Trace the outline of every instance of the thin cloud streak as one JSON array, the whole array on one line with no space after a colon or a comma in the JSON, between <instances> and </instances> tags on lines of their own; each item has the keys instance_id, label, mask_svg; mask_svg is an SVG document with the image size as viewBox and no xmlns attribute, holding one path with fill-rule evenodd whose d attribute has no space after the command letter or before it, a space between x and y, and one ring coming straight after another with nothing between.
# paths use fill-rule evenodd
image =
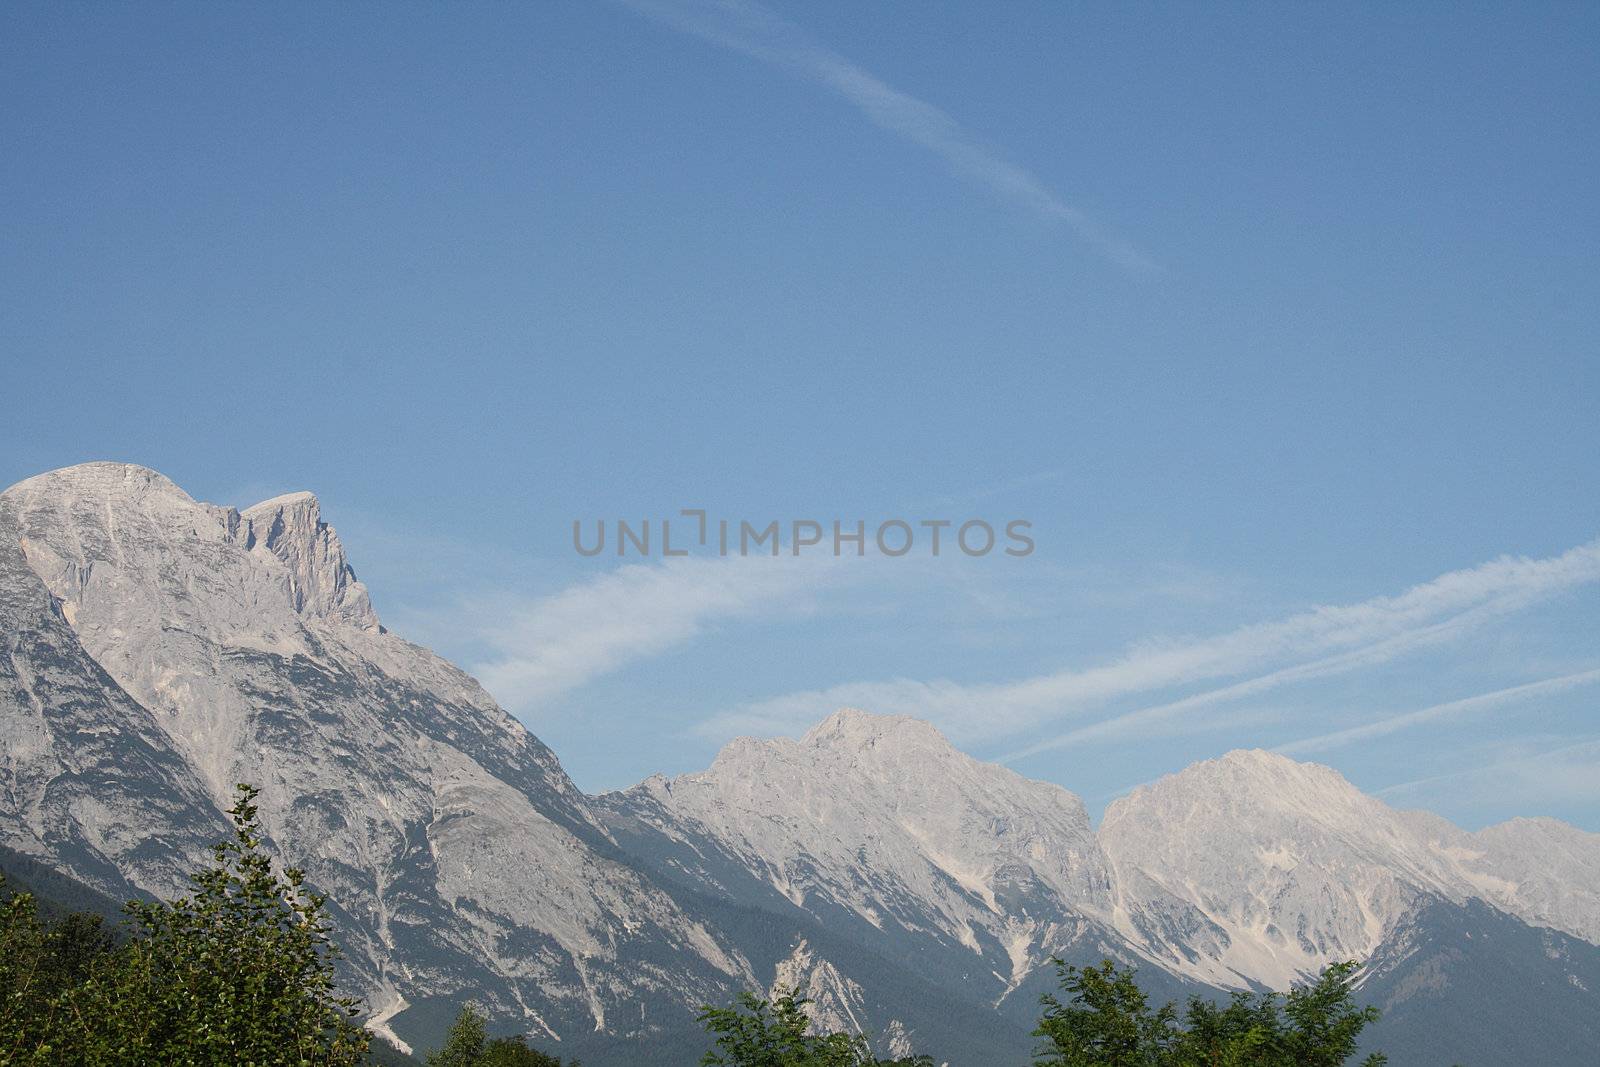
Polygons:
<instances>
[{"instance_id":1,"label":"thin cloud streak","mask_svg":"<svg viewBox=\"0 0 1600 1067\"><path fill-rule=\"evenodd\" d=\"M1120 739L1137 735L1150 737L1152 727L1162 726L1162 737L1196 730L1192 724L1173 725L1197 710L1261 694L1284 686L1345 673L1363 667L1380 664L1424 647L1446 643L1472 628L1523 606L1521 600L1509 599L1486 604L1436 623L1357 649L1275 671L1167 703L1122 714L1000 756L997 762L1008 763L1046 752L1086 743ZM1220 729L1230 722L1218 723Z\"/></svg>"},{"instance_id":2,"label":"thin cloud streak","mask_svg":"<svg viewBox=\"0 0 1600 1067\"><path fill-rule=\"evenodd\" d=\"M1007 759L1121 734L1231 700L1384 661L1422 647L1450 641L1474 627L1600 578L1600 540L1543 560L1507 557L1443 575L1399 594L1348 605L1323 606L1274 622L1247 626L1210 639L1137 647L1112 664L997 684L963 684L948 680L896 679L854 683L784 695L731 710L701 723L696 732L715 739L737 733L782 734L806 727L841 705L928 718L958 741L984 741L1017 734L1118 698L1262 672L1242 681L1108 719L1012 753Z\"/></svg>"},{"instance_id":3,"label":"thin cloud streak","mask_svg":"<svg viewBox=\"0 0 1600 1067\"><path fill-rule=\"evenodd\" d=\"M1297 754L1323 751L1390 734L1421 724L1445 718L1468 714L1600 682L1600 668L1555 677L1435 705L1375 722L1314 736L1280 746L1274 750L1284 754Z\"/></svg>"},{"instance_id":4,"label":"thin cloud streak","mask_svg":"<svg viewBox=\"0 0 1600 1067\"><path fill-rule=\"evenodd\" d=\"M1600 737L1554 748L1522 754L1465 769L1399 783L1378 790L1372 795L1388 798L1426 793L1433 787L1454 783L1451 795L1454 799L1501 805L1510 799L1520 803L1592 803L1600 797ZM1465 791L1459 788L1461 783L1476 783L1476 788Z\"/></svg>"},{"instance_id":5,"label":"thin cloud streak","mask_svg":"<svg viewBox=\"0 0 1600 1067\"><path fill-rule=\"evenodd\" d=\"M938 155L953 172L1025 208L1046 221L1066 225L1119 265L1136 273L1156 270L1154 262L1126 241L1102 228L1078 209L1066 203L1037 176L986 147L943 110L895 88L815 40L800 27L756 3L745 0L622 0L627 6L643 14L728 49L755 58L823 86L851 104L875 125Z\"/></svg>"},{"instance_id":6,"label":"thin cloud streak","mask_svg":"<svg viewBox=\"0 0 1600 1067\"><path fill-rule=\"evenodd\" d=\"M722 621L759 616L792 615L812 610L815 592L831 574L839 573L839 562L829 559L687 558L655 563L629 564L497 616L504 621L482 636L498 656L474 666L474 672L488 691L513 711L525 712L600 676L698 639Z\"/></svg>"}]
</instances>

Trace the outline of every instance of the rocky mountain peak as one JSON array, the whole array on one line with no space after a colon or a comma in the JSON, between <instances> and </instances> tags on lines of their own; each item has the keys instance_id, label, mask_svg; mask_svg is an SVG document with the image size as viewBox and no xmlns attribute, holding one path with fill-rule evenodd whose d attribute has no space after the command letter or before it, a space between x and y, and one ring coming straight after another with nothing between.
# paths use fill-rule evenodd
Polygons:
<instances>
[{"instance_id":1,"label":"rocky mountain peak","mask_svg":"<svg viewBox=\"0 0 1600 1067\"><path fill-rule=\"evenodd\" d=\"M1140 787L1109 805L1103 825L1110 827L1141 812L1160 811L1163 818L1234 817L1264 818L1269 812L1281 817L1303 818L1315 822L1360 821L1375 807L1392 816L1389 808L1365 795L1334 769L1259 749L1240 749L1190 765L1181 771Z\"/></svg>"},{"instance_id":2,"label":"rocky mountain peak","mask_svg":"<svg viewBox=\"0 0 1600 1067\"><path fill-rule=\"evenodd\" d=\"M930 723L909 716L876 714L862 709L846 707L838 710L808 731L801 739L801 745L814 748L868 748L884 742L946 750L953 755L957 752L940 731Z\"/></svg>"},{"instance_id":3,"label":"rocky mountain peak","mask_svg":"<svg viewBox=\"0 0 1600 1067\"><path fill-rule=\"evenodd\" d=\"M194 534L206 539L226 538L238 519L231 509L199 504L166 476L143 466L116 462L95 461L50 471L18 482L0 494L13 505L24 524L23 534L28 523L49 527L62 536L80 538L89 533L96 549L107 543L93 538L106 513L117 513L162 525L173 535Z\"/></svg>"},{"instance_id":4,"label":"rocky mountain peak","mask_svg":"<svg viewBox=\"0 0 1600 1067\"><path fill-rule=\"evenodd\" d=\"M290 570L290 596L294 609L301 614L343 622L367 630L378 630L379 622L365 586L357 579L335 530L321 519L319 501L313 493L303 491L278 496L243 510L241 536L246 547L254 553L270 555Z\"/></svg>"},{"instance_id":5,"label":"rocky mountain peak","mask_svg":"<svg viewBox=\"0 0 1600 1067\"><path fill-rule=\"evenodd\" d=\"M1332 958L1365 958L1425 896L1460 902L1472 894L1453 857L1429 846L1419 835L1417 820L1363 793L1333 769L1258 750L1241 750L1198 763L1135 791L1109 806L1098 836L1125 893L1123 906L1141 931L1182 926L1207 932L1194 946L1193 971L1223 985L1236 980L1230 974L1283 985L1315 972Z\"/></svg>"},{"instance_id":6,"label":"rocky mountain peak","mask_svg":"<svg viewBox=\"0 0 1600 1067\"><path fill-rule=\"evenodd\" d=\"M18 498L37 496L47 493L57 497L108 496L135 498L151 493L175 496L188 502L193 499L167 477L154 470L139 465L109 461L92 461L43 473L17 483L5 491L5 495Z\"/></svg>"}]
</instances>

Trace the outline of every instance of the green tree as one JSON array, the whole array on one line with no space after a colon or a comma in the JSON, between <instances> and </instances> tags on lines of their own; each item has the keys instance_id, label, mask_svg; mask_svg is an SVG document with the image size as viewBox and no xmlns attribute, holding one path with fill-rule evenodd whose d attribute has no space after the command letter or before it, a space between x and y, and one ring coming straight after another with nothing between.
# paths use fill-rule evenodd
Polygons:
<instances>
[{"instance_id":1,"label":"green tree","mask_svg":"<svg viewBox=\"0 0 1600 1067\"><path fill-rule=\"evenodd\" d=\"M235 836L213 847L213 865L192 876L194 893L169 903L128 902L127 908L135 933L125 946L89 962L85 980L59 997L51 1063L290 1065L297 1067L342 1067L359 1063L368 1048L368 1035L355 1021L359 1001L336 993L333 966L339 955L330 938L323 897L306 889L302 872L292 868L277 876L266 853L255 802L258 790L241 784L230 812Z\"/></svg>"},{"instance_id":2,"label":"green tree","mask_svg":"<svg viewBox=\"0 0 1600 1067\"><path fill-rule=\"evenodd\" d=\"M771 1001L747 992L741 994L733 1008L703 1007L698 1019L709 1033L715 1035L715 1047L701 1058L702 1067L932 1067L933 1060L924 1056L882 1061L874 1057L865 1036L840 1033L810 1034L810 1020L804 1009L809 1001L785 990Z\"/></svg>"},{"instance_id":3,"label":"green tree","mask_svg":"<svg viewBox=\"0 0 1600 1067\"><path fill-rule=\"evenodd\" d=\"M444 1046L427 1057L425 1067L477 1067L483 1057L487 1042L486 1019L471 1004L462 1007L447 1034Z\"/></svg>"},{"instance_id":4,"label":"green tree","mask_svg":"<svg viewBox=\"0 0 1600 1067\"><path fill-rule=\"evenodd\" d=\"M0 902L0 1063L25 1062L40 1048L49 1049L54 997L50 995L46 970L46 935L39 922L36 902L29 893L17 893ZM0 877L0 890L4 890L4 880Z\"/></svg>"},{"instance_id":5,"label":"green tree","mask_svg":"<svg viewBox=\"0 0 1600 1067\"><path fill-rule=\"evenodd\" d=\"M1351 1001L1354 976L1360 966L1354 961L1330 965L1314 984L1293 989L1287 996L1283 1011L1290 1023L1282 1036L1289 1061L1304 1067L1338 1067L1356 1053L1361 1032L1380 1017L1379 1011L1374 1007L1357 1008ZM1372 1054L1363 1061L1364 1067L1381 1067L1387 1059L1380 1054Z\"/></svg>"},{"instance_id":6,"label":"green tree","mask_svg":"<svg viewBox=\"0 0 1600 1067\"><path fill-rule=\"evenodd\" d=\"M1197 997L1191 998L1181 1026L1172 1004L1152 1011L1131 970L1118 968L1108 959L1096 968L1077 969L1057 961L1063 993L1070 995L1065 1002L1053 995L1042 997L1045 1011L1035 1035L1046 1040L1034 1060L1039 1067L1340 1067L1356 1053L1360 1033L1379 1016L1375 1008L1359 1008L1351 1002L1355 963L1336 963L1325 969L1314 983L1283 993L1238 993L1223 1007ZM1364 1067L1379 1067L1387 1061L1380 1053L1365 1058Z\"/></svg>"},{"instance_id":7,"label":"green tree","mask_svg":"<svg viewBox=\"0 0 1600 1067\"><path fill-rule=\"evenodd\" d=\"M524 1036L490 1038L487 1033L487 1019L471 1004L462 1007L447 1034L444 1046L427 1057L425 1067L581 1067L576 1061L567 1062L530 1046Z\"/></svg>"},{"instance_id":8,"label":"green tree","mask_svg":"<svg viewBox=\"0 0 1600 1067\"><path fill-rule=\"evenodd\" d=\"M567 1061L530 1046L524 1037L519 1035L490 1039L478 1067L581 1067L577 1060Z\"/></svg>"},{"instance_id":9,"label":"green tree","mask_svg":"<svg viewBox=\"0 0 1600 1067\"><path fill-rule=\"evenodd\" d=\"M40 977L42 995L55 998L88 981L96 968L118 945L118 937L107 926L101 915L84 912L68 912L48 927L44 934Z\"/></svg>"},{"instance_id":10,"label":"green tree","mask_svg":"<svg viewBox=\"0 0 1600 1067\"><path fill-rule=\"evenodd\" d=\"M42 922L39 901L27 892L7 896L4 875L0 877L0 981L0 1065L72 1061L74 1044L71 1038L78 1013L75 1000L81 988L115 950L118 940L98 914L52 911L57 917L54 922Z\"/></svg>"},{"instance_id":11,"label":"green tree","mask_svg":"<svg viewBox=\"0 0 1600 1067\"><path fill-rule=\"evenodd\" d=\"M1048 1046L1035 1060L1042 1067L1167 1067L1179 1036L1175 1023L1177 1010L1170 1004L1152 1012L1131 970L1118 970L1108 958L1097 968L1078 969L1058 963L1062 991L1071 997L1066 1003L1049 993L1042 998L1045 1011L1034 1036L1046 1038Z\"/></svg>"}]
</instances>

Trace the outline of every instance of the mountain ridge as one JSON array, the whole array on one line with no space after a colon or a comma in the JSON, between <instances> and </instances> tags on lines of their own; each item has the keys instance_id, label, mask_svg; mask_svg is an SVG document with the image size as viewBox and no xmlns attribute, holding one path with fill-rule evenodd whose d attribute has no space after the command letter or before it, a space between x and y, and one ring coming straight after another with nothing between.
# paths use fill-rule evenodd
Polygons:
<instances>
[{"instance_id":1,"label":"mountain ridge","mask_svg":"<svg viewBox=\"0 0 1600 1067\"><path fill-rule=\"evenodd\" d=\"M1162 997L1293 983L1335 959L1361 956L1398 989L1443 958L1416 944L1461 946L1478 929L1518 930L1519 966L1557 981L1587 975L1600 937L1600 837L1551 819L1514 820L1475 832L1365 796L1333 769L1260 750L1237 750L1131 790L1094 827L1075 793L964 754L926 721L843 708L795 739L732 739L706 769L591 797L580 792L548 749L457 667L386 630L313 493L290 493L241 509L201 503L151 469L99 462L34 476L0 493L0 844L106 892L173 895L208 844L227 832L221 813L234 781L256 782L272 846L333 900L349 979L370 1002L373 1028L403 1046L428 1041L453 1003L475 998L498 1020L601 1060L648 1040L693 1044L692 1008L784 981L823 993L830 1016L973 1063L1002 1046L1024 1055L1038 994L1054 986L1052 959L1132 964ZM1560 935L1563 955L1538 963L1539 937ZM1406 1010L1420 1027L1455 1004Z\"/></svg>"}]
</instances>

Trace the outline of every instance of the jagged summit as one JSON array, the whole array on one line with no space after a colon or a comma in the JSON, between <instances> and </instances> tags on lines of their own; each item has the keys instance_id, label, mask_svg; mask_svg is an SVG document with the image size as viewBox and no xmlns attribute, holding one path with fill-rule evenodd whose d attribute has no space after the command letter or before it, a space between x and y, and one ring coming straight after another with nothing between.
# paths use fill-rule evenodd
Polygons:
<instances>
[{"instance_id":1,"label":"jagged summit","mask_svg":"<svg viewBox=\"0 0 1600 1067\"><path fill-rule=\"evenodd\" d=\"M1210 760L1201 761L1196 765L1215 764L1222 764L1243 767L1300 767L1312 765L1304 761L1299 761L1277 752L1260 748L1239 748L1231 750Z\"/></svg>"},{"instance_id":2,"label":"jagged summit","mask_svg":"<svg viewBox=\"0 0 1600 1067\"><path fill-rule=\"evenodd\" d=\"M1549 833L1586 839L1593 843L1600 844L1600 834L1582 829L1550 816L1516 816L1502 822L1485 827L1480 833L1504 832L1511 833Z\"/></svg>"},{"instance_id":3,"label":"jagged summit","mask_svg":"<svg viewBox=\"0 0 1600 1067\"><path fill-rule=\"evenodd\" d=\"M1343 777L1333 768L1310 761L1298 760L1279 752L1260 748L1236 748L1213 758L1197 761L1189 765L1180 773L1199 775L1210 773L1220 773L1238 776L1249 775L1282 778L1332 776L1343 782Z\"/></svg>"},{"instance_id":4,"label":"jagged summit","mask_svg":"<svg viewBox=\"0 0 1600 1067\"><path fill-rule=\"evenodd\" d=\"M943 734L932 724L925 720L903 715L878 714L859 708L844 706L806 732L801 739L801 744L813 747L832 745L862 746L874 744L892 738L903 743L933 744L955 751Z\"/></svg>"},{"instance_id":5,"label":"jagged summit","mask_svg":"<svg viewBox=\"0 0 1600 1067\"><path fill-rule=\"evenodd\" d=\"M1571 838L1562 823L1534 824L1469 834L1435 815L1397 810L1362 792L1334 769L1259 750L1240 750L1198 763L1135 790L1109 805L1098 836L1118 881L1130 936L1173 927L1190 929L1187 970L1223 985L1245 978L1281 985L1302 978L1333 958L1366 958L1423 902L1485 900L1524 919L1591 939L1600 927L1596 893L1579 888L1600 872L1600 846ZM1145 944L1159 954L1154 938Z\"/></svg>"},{"instance_id":6,"label":"jagged summit","mask_svg":"<svg viewBox=\"0 0 1600 1067\"><path fill-rule=\"evenodd\" d=\"M1082 802L1060 786L1024 778L1007 768L978 761L956 749L927 721L845 708L810 729L800 740L741 738L726 745L708 770L668 780L656 778L606 798L622 832L641 849L675 855L674 840L715 842L715 851L738 856L774 894L816 914L845 914L877 931L921 931L961 954L987 955L984 973L995 975L994 996L1002 996L1084 929L1087 916L1109 914L1108 874ZM726 877L705 858L711 851L675 858L681 871L709 887Z\"/></svg>"},{"instance_id":7,"label":"jagged summit","mask_svg":"<svg viewBox=\"0 0 1600 1067\"><path fill-rule=\"evenodd\" d=\"M314 492L302 490L281 494L242 509L241 513L246 515L270 511L278 508L308 506L314 510L320 510L320 502Z\"/></svg>"},{"instance_id":8,"label":"jagged summit","mask_svg":"<svg viewBox=\"0 0 1600 1067\"><path fill-rule=\"evenodd\" d=\"M1231 749L1209 760L1197 760L1176 773L1163 777L1157 782L1220 782L1224 781L1287 785L1293 782L1325 789L1359 791L1342 774L1324 763L1297 759L1268 749Z\"/></svg>"},{"instance_id":9,"label":"jagged summit","mask_svg":"<svg viewBox=\"0 0 1600 1067\"><path fill-rule=\"evenodd\" d=\"M871 753L881 746L886 752L906 752L914 749L924 755L966 760L971 758L956 749L932 723L911 716L876 713L853 707L843 707L811 727L796 740L790 737L737 736L726 742L715 757L712 769L736 767L769 760L802 761L826 755L838 758L848 758Z\"/></svg>"},{"instance_id":10,"label":"jagged summit","mask_svg":"<svg viewBox=\"0 0 1600 1067\"><path fill-rule=\"evenodd\" d=\"M1283 818L1356 828L1369 824L1374 817L1385 823L1397 814L1385 804L1363 793L1334 768L1261 749L1239 749L1192 764L1184 769L1139 786L1108 805L1101 827L1111 827L1139 812L1161 809L1164 818L1197 819L1206 817L1260 819L1269 811Z\"/></svg>"},{"instance_id":11,"label":"jagged summit","mask_svg":"<svg viewBox=\"0 0 1600 1067\"><path fill-rule=\"evenodd\" d=\"M321 519L319 500L313 493L304 491L276 496L241 511L244 541L249 550L265 552L289 569L291 602L297 612L341 621L363 629L376 630L380 625L365 586L355 576L336 531Z\"/></svg>"},{"instance_id":12,"label":"jagged summit","mask_svg":"<svg viewBox=\"0 0 1600 1067\"><path fill-rule=\"evenodd\" d=\"M335 530L321 519L319 501L310 491L286 494L244 509L199 502L161 473L136 464L98 461L54 470L19 482L0 494L16 507L24 553L74 619L97 565L104 580L120 579L121 595L143 597L173 563L160 558L174 535L217 546L238 545L266 566L261 574L236 565L217 549L202 550L194 578L202 584L233 583L245 586L230 601L261 618L262 599L255 586L276 585L288 606L299 615L375 632L382 629L365 586L357 580ZM227 625L248 629L251 622L238 618Z\"/></svg>"}]
</instances>

